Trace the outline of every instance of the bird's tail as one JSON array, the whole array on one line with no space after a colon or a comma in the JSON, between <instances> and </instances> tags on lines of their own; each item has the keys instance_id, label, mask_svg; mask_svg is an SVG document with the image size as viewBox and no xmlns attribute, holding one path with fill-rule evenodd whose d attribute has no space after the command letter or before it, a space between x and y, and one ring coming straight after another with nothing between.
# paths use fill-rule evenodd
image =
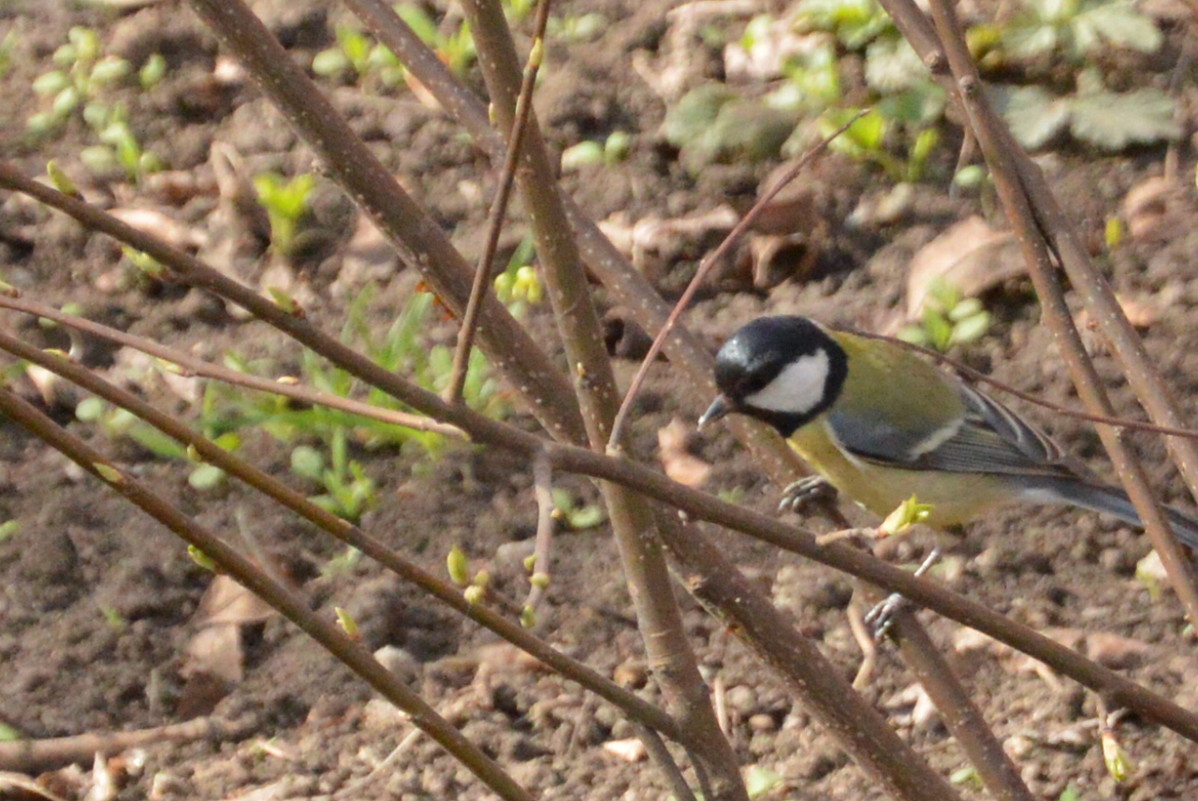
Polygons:
<instances>
[{"instance_id":1,"label":"bird's tail","mask_svg":"<svg viewBox=\"0 0 1198 801\"><path fill-rule=\"evenodd\" d=\"M1115 487L1091 483L1069 478L1055 478L1047 488L1041 478L1033 493L1052 502L1069 504L1108 514L1129 524L1142 528L1143 523L1126 493ZM1185 545L1198 552L1198 519L1169 506L1162 506L1163 510L1177 538Z\"/></svg>"}]
</instances>

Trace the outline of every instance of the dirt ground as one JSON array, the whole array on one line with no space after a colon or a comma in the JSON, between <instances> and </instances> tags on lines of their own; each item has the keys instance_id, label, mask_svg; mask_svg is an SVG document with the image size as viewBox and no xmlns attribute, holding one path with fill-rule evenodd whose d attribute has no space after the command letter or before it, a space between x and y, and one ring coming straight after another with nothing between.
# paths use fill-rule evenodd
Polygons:
<instances>
[{"instance_id":1,"label":"dirt ground","mask_svg":"<svg viewBox=\"0 0 1198 801\"><path fill-rule=\"evenodd\" d=\"M175 538L10 423L0 423L0 520L18 523L0 542L0 722L27 738L157 727L207 713L249 721L236 735L138 748L116 766L119 799L344 798L469 799L488 797L478 782L298 631L275 618L243 627L242 680L225 688L199 688L184 675L199 602L213 579ZM235 149L249 174L317 172L313 158L253 85L234 73L211 36L182 3L164 2L124 11L53 1L19 0L0 7L0 38L13 31L11 65L0 86L0 152L34 176L54 157L89 199L110 207L155 208L208 238L193 247L255 281L263 256L216 200L213 143ZM316 608L350 610L372 649L391 645L394 662L423 697L543 799L665 799L666 782L648 763L627 761L605 745L635 736L617 712L529 662L370 563L237 486L203 493L186 483L188 468L78 422L72 426L213 530L253 545L291 576ZM1198 709L1195 637L1171 591L1155 598L1133 574L1150 547L1136 531L1094 515L1052 510L997 513L972 527L940 577L966 596L1119 663L1128 675L1188 708ZM620 130L632 135L627 160L568 173L564 185L595 219L669 219L743 202L775 164L719 166L691 177L659 133L667 105L644 77L670 55L668 2L580 0L554 6L561 18L601 12L607 24L595 39L552 44L537 107L550 142L559 149ZM897 214L850 214L892 198L890 182L865 168L833 159L810 181L832 220L806 274L755 288L733 270L688 315L688 323L714 346L737 325L763 313L805 313L834 324L886 331L899 319L911 256L958 220L985 210L977 198L947 198L954 152L950 142ZM1071 786L1081 799L1182 799L1198 797L1198 747L1131 716L1117 730L1135 769L1121 785L1104 770L1092 694L988 648L965 648L957 625L926 614L932 635L953 653L965 680L1039 798L1056 799ZM0 277L48 304L79 303L87 316L219 360L226 352L272 360L277 375L299 370L299 355L259 323L243 321L197 293L132 279L118 246L20 198L0 194ZM397 449L353 450L380 491L363 527L435 572L455 543L507 593L520 598L536 513L528 466L499 453L451 445L434 461ZM781 777L764 798L870 800L884 797L729 633L684 597L687 627L707 678L721 695L738 757ZM151 90L116 89L145 148L196 179L184 189L91 175L78 154L97 140L79 118L39 145L24 137L25 119L45 105L30 87L75 24L95 28L107 48L139 67L155 51L167 57L167 77ZM448 119L401 88L376 93L328 79L323 85L354 127L473 259L494 180L486 160ZM1131 238L1104 257L1117 291L1141 316L1147 346L1191 415L1198 386L1198 220L1192 187L1163 200L1163 234ZM555 645L655 699L609 530L601 526L558 534L538 631ZM309 314L329 331L339 330L350 300L372 281L379 284L367 321L383 329L413 290L411 274L390 257L347 257L355 212L326 178L317 179L315 238L299 273L314 297ZM745 538L709 531L850 677L861 659L845 615L851 593L846 579ZM985 294L996 322L983 340L955 352L971 365L1055 402L1077 403L1024 279L1016 275ZM1041 159L1050 181L1096 251L1130 189L1164 172L1164 146L1106 158L1065 146ZM949 776L967 764L896 658L885 647L867 694L937 769ZM693 440L694 453L712 466L708 489L736 491L740 502L769 511L778 495L727 433L716 430ZM640 402L632 436L649 453L671 419L692 425L706 403L664 362ZM332 43L332 4L268 1L254 6L302 64ZM1030 410L1068 449L1109 474L1096 436L1074 421ZM709 233L664 255L656 281L675 292L719 235ZM1156 437L1128 435L1164 496L1180 503L1183 491ZM288 448L260 431L246 433L242 452L273 473L314 492L287 469ZM123 380L130 362L97 343L83 343L86 362ZM34 322L5 314L3 325L43 347L69 344ZM1134 415L1132 395L1108 358L1099 361L1120 412ZM689 57L694 74L720 77L720 47L702 44ZM52 778L61 795L74 799L87 782L59 771ZM732 40L749 17L741 11L710 20ZM897 561L915 563L925 544L918 540L892 548ZM47 404L60 420L71 420L75 397L67 393ZM1181 177L1195 171L1192 143L1176 146ZM196 407L158 387L158 397L186 418ZM563 480L581 504L596 498L586 481ZM435 323L428 342L451 342L453 325ZM1195 103L1191 80L1182 84L1182 114ZM617 374L627 383L637 362L621 358ZM543 308L532 310L532 324L550 332ZM966 799L985 796L967 780L960 788ZM1187 32L1170 27L1172 53Z\"/></svg>"}]
</instances>

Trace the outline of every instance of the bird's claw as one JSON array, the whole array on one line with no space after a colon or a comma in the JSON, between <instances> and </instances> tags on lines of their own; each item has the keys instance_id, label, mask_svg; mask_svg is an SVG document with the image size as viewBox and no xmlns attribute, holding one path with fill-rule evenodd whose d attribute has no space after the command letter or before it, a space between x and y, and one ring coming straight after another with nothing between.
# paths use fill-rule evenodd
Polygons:
<instances>
[{"instance_id":1,"label":"bird's claw","mask_svg":"<svg viewBox=\"0 0 1198 801\"><path fill-rule=\"evenodd\" d=\"M864 617L865 624L870 628L873 639L877 642L882 640L889 632L893 625L896 617L900 612L913 608L914 604L899 593L894 593L868 611Z\"/></svg>"},{"instance_id":2,"label":"bird's claw","mask_svg":"<svg viewBox=\"0 0 1198 801\"><path fill-rule=\"evenodd\" d=\"M778 506L778 513L792 512L800 513L815 503L832 501L838 496L838 490L825 479L819 476L812 475L791 483L783 490L781 499Z\"/></svg>"},{"instance_id":3,"label":"bird's claw","mask_svg":"<svg viewBox=\"0 0 1198 801\"><path fill-rule=\"evenodd\" d=\"M864 617L865 624L870 627L875 641L879 641L889 633L898 614L916 607L915 603L898 593L893 593L883 601L872 608ZM932 550L914 573L915 578L922 577L939 561L941 554L941 548L937 547Z\"/></svg>"}]
</instances>

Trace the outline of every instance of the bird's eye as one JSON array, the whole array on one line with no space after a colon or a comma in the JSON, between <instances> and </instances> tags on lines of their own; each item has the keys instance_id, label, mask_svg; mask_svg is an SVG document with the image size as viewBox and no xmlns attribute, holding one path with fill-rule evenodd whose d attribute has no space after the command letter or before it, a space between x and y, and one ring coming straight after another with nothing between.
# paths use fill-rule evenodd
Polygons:
<instances>
[{"instance_id":1,"label":"bird's eye","mask_svg":"<svg viewBox=\"0 0 1198 801\"><path fill-rule=\"evenodd\" d=\"M760 374L751 374L743 377L736 385L735 389L737 397L746 397L754 394L761 390L768 382Z\"/></svg>"}]
</instances>

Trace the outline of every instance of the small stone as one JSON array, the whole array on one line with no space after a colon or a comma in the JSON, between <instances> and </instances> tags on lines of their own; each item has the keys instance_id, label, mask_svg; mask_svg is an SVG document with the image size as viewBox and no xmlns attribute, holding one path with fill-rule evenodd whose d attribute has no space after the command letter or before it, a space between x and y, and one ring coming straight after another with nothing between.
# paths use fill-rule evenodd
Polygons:
<instances>
[{"instance_id":1,"label":"small stone","mask_svg":"<svg viewBox=\"0 0 1198 801\"><path fill-rule=\"evenodd\" d=\"M750 716L747 722L752 731L765 733L772 732L777 729L777 722L773 716L765 713L758 713Z\"/></svg>"}]
</instances>

